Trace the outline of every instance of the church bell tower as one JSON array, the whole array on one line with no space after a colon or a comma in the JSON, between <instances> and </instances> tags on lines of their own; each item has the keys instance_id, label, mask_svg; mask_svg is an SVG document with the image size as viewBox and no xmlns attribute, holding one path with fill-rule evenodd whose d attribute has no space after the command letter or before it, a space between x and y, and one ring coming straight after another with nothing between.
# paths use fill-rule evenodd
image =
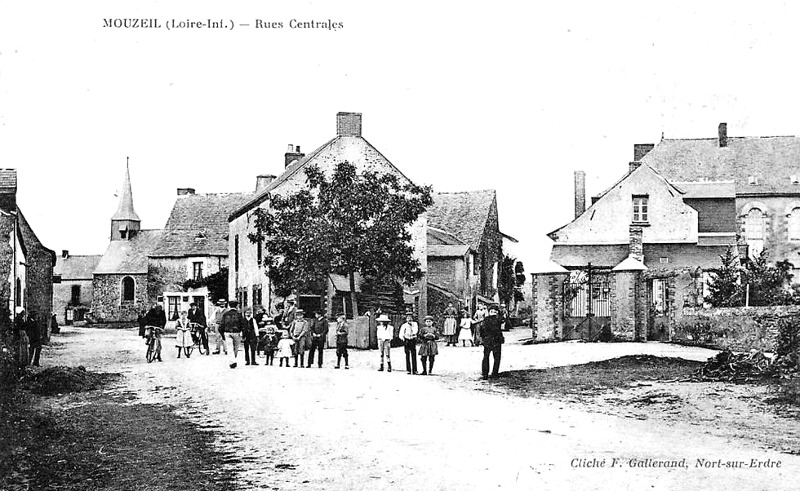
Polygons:
<instances>
[{"instance_id":1,"label":"church bell tower","mask_svg":"<svg viewBox=\"0 0 800 491\"><path fill-rule=\"evenodd\" d=\"M111 229L110 240L130 240L137 234L140 229L140 219L134 210L130 178L129 166L129 162L126 160L126 170L123 185L121 191L119 205L117 211L111 219Z\"/></svg>"}]
</instances>

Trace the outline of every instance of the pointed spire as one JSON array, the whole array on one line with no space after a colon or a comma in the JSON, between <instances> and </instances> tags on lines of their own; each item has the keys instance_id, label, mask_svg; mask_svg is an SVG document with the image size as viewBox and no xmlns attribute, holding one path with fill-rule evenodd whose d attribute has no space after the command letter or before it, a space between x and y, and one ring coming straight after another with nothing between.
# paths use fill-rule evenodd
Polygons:
<instances>
[{"instance_id":1,"label":"pointed spire","mask_svg":"<svg viewBox=\"0 0 800 491\"><path fill-rule=\"evenodd\" d=\"M112 220L125 220L140 221L140 219L134 210L129 168L129 158L126 157L126 172L121 192L119 206L116 212L112 218Z\"/></svg>"}]
</instances>

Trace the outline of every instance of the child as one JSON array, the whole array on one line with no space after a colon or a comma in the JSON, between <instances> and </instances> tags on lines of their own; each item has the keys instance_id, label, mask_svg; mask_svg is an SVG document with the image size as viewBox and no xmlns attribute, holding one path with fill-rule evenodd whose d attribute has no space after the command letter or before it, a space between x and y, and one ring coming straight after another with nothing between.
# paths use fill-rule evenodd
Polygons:
<instances>
[{"instance_id":1,"label":"child","mask_svg":"<svg viewBox=\"0 0 800 491\"><path fill-rule=\"evenodd\" d=\"M471 344L471 346L474 346L472 328L472 320L469 315L467 309L463 309L462 313L462 317L460 325L460 331L458 339L462 341L462 347L465 347L468 340Z\"/></svg>"},{"instance_id":2,"label":"child","mask_svg":"<svg viewBox=\"0 0 800 491\"><path fill-rule=\"evenodd\" d=\"M437 342L438 334L433 325L434 320L432 316L425 316L425 326L420 329L418 334L421 341L420 347L418 352L421 358L422 364L422 375L432 374L435 356L438 354L438 347ZM429 367L425 366L428 359L430 359L430 363Z\"/></svg>"},{"instance_id":3,"label":"child","mask_svg":"<svg viewBox=\"0 0 800 491\"><path fill-rule=\"evenodd\" d=\"M284 366L289 367L289 358L293 356L293 352L292 348L295 342L287 333L278 332L278 336L279 340L277 345L279 360L279 366L282 367L285 359L286 365Z\"/></svg>"},{"instance_id":4,"label":"child","mask_svg":"<svg viewBox=\"0 0 800 491\"><path fill-rule=\"evenodd\" d=\"M275 326L271 324L268 324L265 329L265 338L266 338L264 351L266 356L266 365L273 365L274 358L276 349L277 350L279 334L276 330Z\"/></svg>"},{"instance_id":5,"label":"child","mask_svg":"<svg viewBox=\"0 0 800 491\"><path fill-rule=\"evenodd\" d=\"M336 347L337 363L335 368L339 370L342 356L345 362L345 369L349 369L348 354L347 348L348 340L348 333L344 315L340 315L337 317L336 338Z\"/></svg>"}]
</instances>

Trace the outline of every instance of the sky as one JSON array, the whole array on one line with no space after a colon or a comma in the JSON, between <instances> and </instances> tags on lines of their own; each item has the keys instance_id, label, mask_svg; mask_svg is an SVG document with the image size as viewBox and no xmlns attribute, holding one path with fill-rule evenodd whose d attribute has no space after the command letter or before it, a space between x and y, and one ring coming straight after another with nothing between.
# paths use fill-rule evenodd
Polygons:
<instances>
[{"instance_id":1,"label":"sky","mask_svg":"<svg viewBox=\"0 0 800 491\"><path fill-rule=\"evenodd\" d=\"M520 240L511 252L532 268L547 261L550 232L573 219L573 171L586 170L588 194L597 194L625 173L636 143L656 143L662 138L715 138L719 122L727 122L729 136L800 135L798 62L800 6L785 2L656 2L407 1L401 2L313 1L148 1L82 2L0 0L0 167L18 169L18 204L44 245L58 252L66 248L73 254L103 254L129 157L135 207L144 228L163 228L180 187L194 187L198 193L253 191L257 174L280 174L288 143L310 151L335 136L335 116L340 110L363 113L363 136L411 179L440 191L497 190L500 230ZM171 21L222 19L234 29L104 29L103 18L157 18L163 27ZM298 29L290 27L291 19L342 22L340 29ZM284 23L282 29L255 28L256 21Z\"/></svg>"}]
</instances>

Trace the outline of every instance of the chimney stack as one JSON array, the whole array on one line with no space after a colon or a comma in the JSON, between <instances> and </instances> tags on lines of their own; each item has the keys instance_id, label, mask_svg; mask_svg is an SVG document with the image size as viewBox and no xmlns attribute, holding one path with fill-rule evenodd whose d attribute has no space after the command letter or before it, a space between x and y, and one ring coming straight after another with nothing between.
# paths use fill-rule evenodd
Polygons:
<instances>
[{"instance_id":1,"label":"chimney stack","mask_svg":"<svg viewBox=\"0 0 800 491\"><path fill-rule=\"evenodd\" d=\"M287 167L296 160L302 159L306 154L301 153L299 144L296 146L292 144L289 144L285 156L285 167Z\"/></svg>"},{"instance_id":2,"label":"chimney stack","mask_svg":"<svg viewBox=\"0 0 800 491\"><path fill-rule=\"evenodd\" d=\"M362 113L339 112L337 115L337 136L354 136L359 137L361 136L362 122Z\"/></svg>"},{"instance_id":3,"label":"chimney stack","mask_svg":"<svg viewBox=\"0 0 800 491\"><path fill-rule=\"evenodd\" d=\"M655 144L634 144L634 161L641 161L644 156L648 153L654 148Z\"/></svg>"},{"instance_id":4,"label":"chimney stack","mask_svg":"<svg viewBox=\"0 0 800 491\"><path fill-rule=\"evenodd\" d=\"M67 250L62 250L62 258L66 258L65 259L69 256L69 251Z\"/></svg>"},{"instance_id":5,"label":"chimney stack","mask_svg":"<svg viewBox=\"0 0 800 491\"><path fill-rule=\"evenodd\" d=\"M719 146L720 148L728 146L727 127L727 123L719 123L718 130Z\"/></svg>"},{"instance_id":6,"label":"chimney stack","mask_svg":"<svg viewBox=\"0 0 800 491\"><path fill-rule=\"evenodd\" d=\"M574 171L574 187L575 197L574 195L575 218L577 218L585 212L586 206L585 171Z\"/></svg>"},{"instance_id":7,"label":"chimney stack","mask_svg":"<svg viewBox=\"0 0 800 491\"><path fill-rule=\"evenodd\" d=\"M258 175L257 178L256 187L255 192L259 192L268 187L268 185L277 177L274 175Z\"/></svg>"},{"instance_id":8,"label":"chimney stack","mask_svg":"<svg viewBox=\"0 0 800 491\"><path fill-rule=\"evenodd\" d=\"M644 262L643 247L643 229L641 225L631 225L629 229L629 256L638 260L643 263Z\"/></svg>"},{"instance_id":9,"label":"chimney stack","mask_svg":"<svg viewBox=\"0 0 800 491\"><path fill-rule=\"evenodd\" d=\"M193 188L177 188L177 195L179 196L190 195L194 195L195 193L195 189Z\"/></svg>"},{"instance_id":10,"label":"chimney stack","mask_svg":"<svg viewBox=\"0 0 800 491\"><path fill-rule=\"evenodd\" d=\"M629 173L630 173L637 169L641 164L641 162L639 161L631 161L633 162L629 162Z\"/></svg>"}]
</instances>

